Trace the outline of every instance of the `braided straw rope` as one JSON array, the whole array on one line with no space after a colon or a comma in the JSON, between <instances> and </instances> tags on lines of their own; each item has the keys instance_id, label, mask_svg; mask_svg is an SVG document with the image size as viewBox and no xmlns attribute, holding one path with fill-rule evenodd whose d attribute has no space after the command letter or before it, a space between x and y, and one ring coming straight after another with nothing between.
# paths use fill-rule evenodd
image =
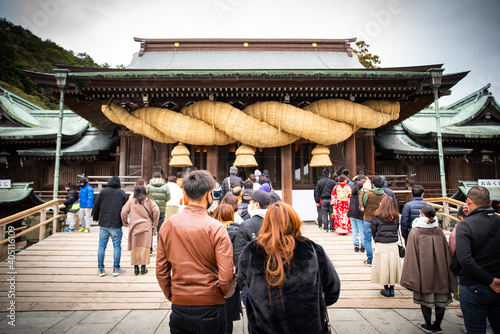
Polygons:
<instances>
[{"instance_id":1,"label":"braided straw rope","mask_svg":"<svg viewBox=\"0 0 500 334\"><path fill-rule=\"evenodd\" d=\"M183 108L180 113L161 108L147 107L129 113L118 105L102 106L102 111L111 121L124 126L155 141L168 143L179 142L195 145L226 145L237 141L247 145L258 147L272 147L288 145L302 138L327 146L341 142L348 138L359 128L377 128L399 117L399 102L385 101L370 101L360 104L341 99L327 99L317 101L302 109L286 104L274 101L261 102L249 106L242 111L226 103L206 100L198 102Z\"/></svg>"}]
</instances>

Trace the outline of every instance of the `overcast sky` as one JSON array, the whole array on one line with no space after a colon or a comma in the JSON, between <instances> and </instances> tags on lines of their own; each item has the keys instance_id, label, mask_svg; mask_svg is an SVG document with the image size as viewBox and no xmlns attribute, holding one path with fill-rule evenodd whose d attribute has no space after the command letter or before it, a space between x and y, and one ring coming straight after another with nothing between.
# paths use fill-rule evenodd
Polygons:
<instances>
[{"instance_id":1,"label":"overcast sky","mask_svg":"<svg viewBox=\"0 0 500 334\"><path fill-rule=\"evenodd\" d=\"M289 38L332 39L356 37L366 41L371 45L370 51L380 56L382 67L389 67L444 63L445 73L453 73L471 70L470 74L454 88L452 95L441 99L441 105L448 105L491 82L493 92L500 101L500 1L495 0L222 0L62 0L0 0L0 17L27 28L43 39L50 39L65 48L77 52L87 52L99 65L106 62L113 66L120 64L128 65L140 45L133 41L133 37L150 38Z\"/></svg>"}]
</instances>

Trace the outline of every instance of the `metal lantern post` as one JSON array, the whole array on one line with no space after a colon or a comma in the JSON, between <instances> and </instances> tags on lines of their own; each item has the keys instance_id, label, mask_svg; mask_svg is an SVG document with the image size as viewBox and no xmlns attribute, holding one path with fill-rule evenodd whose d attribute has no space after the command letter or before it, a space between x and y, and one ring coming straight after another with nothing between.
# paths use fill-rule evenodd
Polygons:
<instances>
[{"instance_id":1,"label":"metal lantern post","mask_svg":"<svg viewBox=\"0 0 500 334\"><path fill-rule=\"evenodd\" d=\"M433 87L435 108L436 120L437 135L438 153L439 162L442 197L447 197L446 188L445 168L444 163L444 154L442 142L442 138L440 120L440 114L438 100L439 96L438 95L440 85L441 87L441 82L443 69L431 69L431 87Z\"/></svg>"},{"instance_id":2,"label":"metal lantern post","mask_svg":"<svg viewBox=\"0 0 500 334\"><path fill-rule=\"evenodd\" d=\"M60 89L60 96L59 119L58 117L59 122L56 145L55 167L54 178L54 182L53 199L57 199L58 195L59 181L60 157L61 153L62 131L63 120L64 100L64 96L65 90L68 85L68 76L69 70L65 69L56 69L54 70L58 88Z\"/></svg>"}]
</instances>

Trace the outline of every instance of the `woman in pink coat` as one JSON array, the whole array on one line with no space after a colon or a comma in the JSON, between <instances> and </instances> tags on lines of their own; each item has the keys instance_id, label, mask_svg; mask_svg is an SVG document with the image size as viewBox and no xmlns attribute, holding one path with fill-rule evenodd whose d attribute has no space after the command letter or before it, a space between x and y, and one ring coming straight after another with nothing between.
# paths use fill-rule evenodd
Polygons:
<instances>
[{"instance_id":1,"label":"woman in pink coat","mask_svg":"<svg viewBox=\"0 0 500 334\"><path fill-rule=\"evenodd\" d=\"M128 248L131 252L131 263L134 267L135 276L139 274L139 264L141 267L141 274L143 275L147 273L146 265L150 264L150 250L153 232L152 225L155 231L159 220L159 209L154 200L147 195L146 188L139 184L134 191L134 197L128 200L122 209L121 214L122 224L129 227ZM127 222L127 217L130 212L130 222Z\"/></svg>"}]
</instances>

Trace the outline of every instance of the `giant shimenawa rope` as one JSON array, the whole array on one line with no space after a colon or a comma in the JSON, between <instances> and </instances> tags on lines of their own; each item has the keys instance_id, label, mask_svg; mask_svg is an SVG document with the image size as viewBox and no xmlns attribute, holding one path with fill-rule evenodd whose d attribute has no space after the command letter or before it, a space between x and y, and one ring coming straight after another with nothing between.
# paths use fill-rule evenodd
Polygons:
<instances>
[{"instance_id":1,"label":"giant shimenawa rope","mask_svg":"<svg viewBox=\"0 0 500 334\"><path fill-rule=\"evenodd\" d=\"M294 142L301 138L327 146L344 141L360 128L375 129L399 117L399 102L387 101L368 101L360 104L340 99L326 99L314 102L303 109L275 101L260 102L247 107L242 111L226 103L206 100L198 102L183 108L180 113L161 108L149 107L143 108L130 113L118 105L102 105L102 112L112 121L155 141L167 143L180 142L193 145L225 145L236 142L258 147L272 147L283 146Z\"/></svg>"}]
</instances>

